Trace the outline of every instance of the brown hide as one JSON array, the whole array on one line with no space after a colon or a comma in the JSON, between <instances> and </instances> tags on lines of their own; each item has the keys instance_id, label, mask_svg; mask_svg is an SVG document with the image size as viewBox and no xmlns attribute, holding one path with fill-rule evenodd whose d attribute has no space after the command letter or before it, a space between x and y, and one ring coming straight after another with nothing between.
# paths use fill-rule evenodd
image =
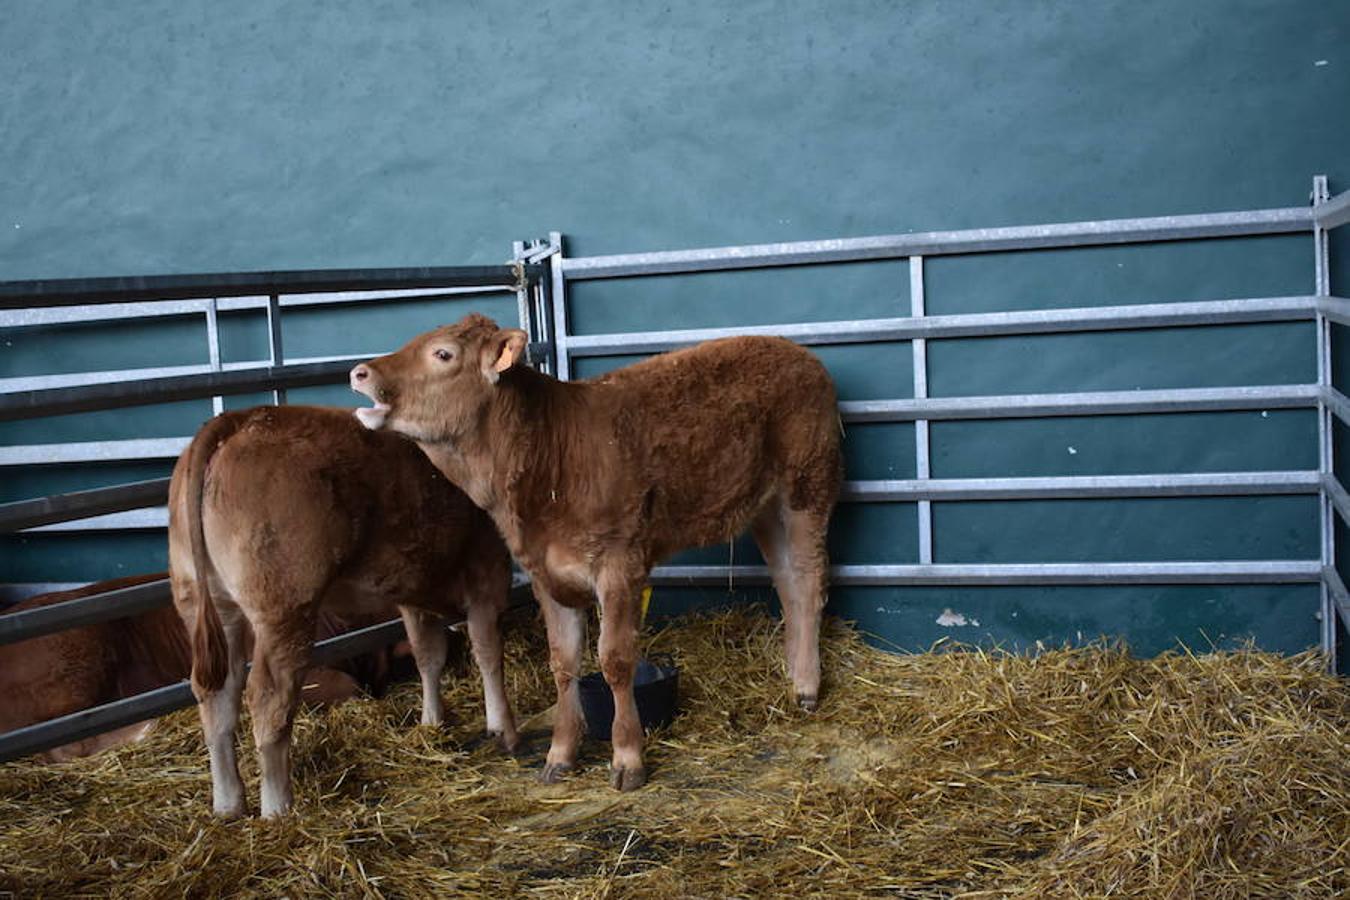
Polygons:
<instances>
[{"instance_id":1,"label":"brown hide","mask_svg":"<svg viewBox=\"0 0 1350 900\"><path fill-rule=\"evenodd\" d=\"M181 621L171 606L127 618L108 621L0 646L0 732L24 727L176 682L187 676L191 656ZM19 612L165 578L161 572L94 583L77 589L31 597L6 609L5 613ZM40 756L53 761L86 754L140 735L144 727L134 726L125 733L108 738L100 736L53 749Z\"/></svg>"},{"instance_id":2,"label":"brown hide","mask_svg":"<svg viewBox=\"0 0 1350 900\"><path fill-rule=\"evenodd\" d=\"M584 607L598 594L602 610L599 658L619 702L615 725L630 726L621 693L631 693L636 597L651 567L682 548L728 541L749 526L765 556L784 602L788 661L799 702L812 709L819 686L818 627L827 570L825 532L841 481L840 428L834 386L825 369L807 350L779 337L735 337L664 354L591 380L565 384L517 363L525 346L525 334L476 315L414 339L400 351L352 369L352 387L376 402L356 414L368 428L395 430L414 438L437 466L491 513L512 551L532 577L550 630L555 669L572 669L579 621L566 608ZM645 777L630 734L615 738L615 784L627 788ZM576 740L556 732L547 775L571 765ZM559 703L570 708L570 672L558 673ZM560 718L565 731L573 711L567 707Z\"/></svg>"},{"instance_id":3,"label":"brown hide","mask_svg":"<svg viewBox=\"0 0 1350 900\"><path fill-rule=\"evenodd\" d=\"M189 676L192 655L181 617L171 605L156 610L0 646L0 732L17 729L175 683ZM317 704L338 704L363 689L378 696L388 685L395 648L383 648L328 667L314 667L305 674L303 701ZM160 572L100 581L76 589L33 596L3 610L4 614L15 613L164 579L168 573ZM143 737L153 723L147 721L39 753L38 758L56 761L87 755ZM376 615L349 621L333 615L321 616L316 632L317 641L396 617L397 609L391 605Z\"/></svg>"},{"instance_id":4,"label":"brown hide","mask_svg":"<svg viewBox=\"0 0 1350 900\"><path fill-rule=\"evenodd\" d=\"M495 623L509 592L509 555L488 518L428 462L415 445L397 436L366 431L345 410L285 406L226 413L208 422L179 459L170 489L170 566L175 602L194 639L193 683L212 755L216 812L238 816L245 810L234 761L232 738L247 649L240 636L250 629L256 639L247 691L263 768L263 814L278 814L290 806L288 749L291 721L317 618L324 614L368 619L395 603L403 612L424 682L424 721L440 722L440 699L436 688L445 654L444 617L467 616L488 693L500 687L500 649ZM489 728L513 746L516 732L503 696L489 703Z\"/></svg>"}]
</instances>

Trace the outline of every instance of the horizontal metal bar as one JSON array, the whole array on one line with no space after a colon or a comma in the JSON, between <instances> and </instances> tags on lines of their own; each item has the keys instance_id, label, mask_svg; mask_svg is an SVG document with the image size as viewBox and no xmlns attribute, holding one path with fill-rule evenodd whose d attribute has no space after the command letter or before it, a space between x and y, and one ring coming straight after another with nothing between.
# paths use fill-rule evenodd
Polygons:
<instances>
[{"instance_id":1,"label":"horizontal metal bar","mask_svg":"<svg viewBox=\"0 0 1350 900\"><path fill-rule=\"evenodd\" d=\"M2 582L0 586L0 612L4 607L41 594L67 591L85 586L86 582Z\"/></svg>"},{"instance_id":2,"label":"horizontal metal bar","mask_svg":"<svg viewBox=\"0 0 1350 900\"><path fill-rule=\"evenodd\" d=\"M9 762L23 757L151 719L194 705L196 700L187 681L181 681L174 684L5 733L0 735L0 763Z\"/></svg>"},{"instance_id":3,"label":"horizontal metal bar","mask_svg":"<svg viewBox=\"0 0 1350 900\"><path fill-rule=\"evenodd\" d=\"M161 478L102 488L72 492L27 500L0 504L0 532L9 532L33 527L163 504L167 501L170 478Z\"/></svg>"},{"instance_id":4,"label":"horizontal metal bar","mask_svg":"<svg viewBox=\"0 0 1350 900\"><path fill-rule=\"evenodd\" d=\"M574 280L894 258L935 255L1180 240L1296 232L1311 228L1314 215L1309 207L1290 208L1009 227L723 247L571 258L563 260L564 277Z\"/></svg>"},{"instance_id":5,"label":"horizontal metal bar","mask_svg":"<svg viewBox=\"0 0 1350 900\"><path fill-rule=\"evenodd\" d=\"M311 664L316 665L326 665L392 644L404 639L406 635L402 619L401 618L349 632L341 636L316 643L311 654Z\"/></svg>"},{"instance_id":6,"label":"horizontal metal bar","mask_svg":"<svg viewBox=\"0 0 1350 900\"><path fill-rule=\"evenodd\" d=\"M94 322L204 314L213 297L207 299L151 301L74 306L25 308L16 310L0 310L0 328L67 325ZM444 288L376 291L347 291L279 296L281 308L318 307L345 304L444 299L465 300L514 290L513 286L475 288ZM218 311L225 313L266 310L268 297L253 295L219 298Z\"/></svg>"},{"instance_id":7,"label":"horizontal metal bar","mask_svg":"<svg viewBox=\"0 0 1350 900\"><path fill-rule=\"evenodd\" d=\"M1337 324L1350 327L1350 300L1337 296L1326 296L1319 299L1318 311Z\"/></svg>"},{"instance_id":8,"label":"horizontal metal bar","mask_svg":"<svg viewBox=\"0 0 1350 900\"><path fill-rule=\"evenodd\" d=\"M1315 209L1317 224L1325 229L1331 229L1350 222L1350 191L1344 191L1328 200Z\"/></svg>"},{"instance_id":9,"label":"horizontal metal bar","mask_svg":"<svg viewBox=\"0 0 1350 900\"><path fill-rule=\"evenodd\" d=\"M52 533L127 531L134 530L160 530L168 527L168 511L166 506L155 506L147 508L110 513L34 527L24 530L22 535Z\"/></svg>"},{"instance_id":10,"label":"horizontal metal bar","mask_svg":"<svg viewBox=\"0 0 1350 900\"><path fill-rule=\"evenodd\" d=\"M1346 526L1350 528L1350 495L1340 483L1338 478L1332 473L1325 473L1323 477L1322 486L1331 502L1334 510Z\"/></svg>"},{"instance_id":11,"label":"horizontal metal bar","mask_svg":"<svg viewBox=\"0 0 1350 900\"><path fill-rule=\"evenodd\" d=\"M924 417L951 419L1015 417L1292 408L1314 406L1320 396L1317 385L1279 385L1263 387L1190 389L928 399L922 409L915 400L845 401L839 405L844 419L851 422L906 421ZM189 443L190 437L159 438L0 447L0 467L176 458ZM1346 400L1348 416L1350 412L1350 400Z\"/></svg>"},{"instance_id":12,"label":"horizontal metal bar","mask_svg":"<svg viewBox=\"0 0 1350 900\"><path fill-rule=\"evenodd\" d=\"M60 306L96 303L229 297L234 296L449 287L516 287L516 267L502 266L474 266L288 271L16 281L0 282L0 309ZM526 265L523 274L532 282L544 272L539 265Z\"/></svg>"},{"instance_id":13,"label":"horizontal metal bar","mask_svg":"<svg viewBox=\"0 0 1350 900\"><path fill-rule=\"evenodd\" d=\"M156 378L178 377L216 372L254 371L271 364L269 360L251 360L225 363L217 367L208 363L177 366L67 373L0 378L0 397L9 392L43 390L101 384L139 381ZM382 350L365 353L296 358L286 360L289 365L343 362L351 366L389 351Z\"/></svg>"},{"instance_id":14,"label":"horizontal metal bar","mask_svg":"<svg viewBox=\"0 0 1350 900\"><path fill-rule=\"evenodd\" d=\"M1051 394L860 401L840 402L841 417L847 422L910 421L916 419L943 420L1218 411L1227 410L1296 408L1314 406L1319 398L1318 385L1276 385L1255 387L1203 388Z\"/></svg>"},{"instance_id":15,"label":"horizontal metal bar","mask_svg":"<svg viewBox=\"0 0 1350 900\"><path fill-rule=\"evenodd\" d=\"M1008 478L851 481L844 483L840 499L849 502L887 502L1112 498L1208 496L1251 496L1317 493L1321 482L1318 471L1303 471ZM28 533L146 529L160 529L168 527L167 508L159 507L65 522L33 529Z\"/></svg>"},{"instance_id":16,"label":"horizontal metal bar","mask_svg":"<svg viewBox=\"0 0 1350 900\"><path fill-rule=\"evenodd\" d=\"M64 325L138 318L200 315L206 311L209 300L172 300L156 302L116 303L62 307L37 307L8 310L0 310L0 327L7 328ZM251 301L257 298L239 298Z\"/></svg>"},{"instance_id":17,"label":"horizontal metal bar","mask_svg":"<svg viewBox=\"0 0 1350 900\"><path fill-rule=\"evenodd\" d=\"M171 602L171 593L168 579L154 581L18 612L0 614L0 645L17 642L68 629L135 615L166 606Z\"/></svg>"},{"instance_id":18,"label":"horizontal metal bar","mask_svg":"<svg viewBox=\"0 0 1350 900\"><path fill-rule=\"evenodd\" d=\"M0 393L0 421L23 419L232 394L345 382L352 363L348 361L273 366L261 366L222 372L209 371L198 374L41 390Z\"/></svg>"},{"instance_id":19,"label":"horizontal metal bar","mask_svg":"<svg viewBox=\"0 0 1350 900\"><path fill-rule=\"evenodd\" d=\"M1171 303L1095 308L1037 310L1002 313L881 319L727 328L699 329L571 337L567 349L575 356L663 351L721 337L744 335L779 335L806 345L837 344L933 338L1076 332L1117 329L1284 321L1312 319L1319 307L1319 297L1297 296L1186 303ZM149 378L179 376L217 371L208 364L182 366L0 378L0 391L45 389ZM386 351L293 359L292 363L313 363L343 360L354 364ZM256 369L262 361L226 363L224 371ZM531 359L542 359L549 349L547 344L530 344Z\"/></svg>"},{"instance_id":20,"label":"horizontal metal bar","mask_svg":"<svg viewBox=\"0 0 1350 900\"><path fill-rule=\"evenodd\" d=\"M443 287L372 291L366 290L347 290L298 294L279 293L279 303L282 308L306 307L415 300L451 299L459 300L501 293L514 293L514 282L495 285L471 287ZM219 308L222 313L266 309L267 295L256 296L219 298Z\"/></svg>"},{"instance_id":21,"label":"horizontal metal bar","mask_svg":"<svg viewBox=\"0 0 1350 900\"><path fill-rule=\"evenodd\" d=\"M1346 426L1350 426L1350 399L1338 389L1332 386L1323 386L1321 392L1323 401L1333 414L1338 419Z\"/></svg>"},{"instance_id":22,"label":"horizontal metal bar","mask_svg":"<svg viewBox=\"0 0 1350 900\"><path fill-rule=\"evenodd\" d=\"M817 345L1026 334L1034 334L1302 320L1314 318L1318 305L1317 296L1296 296L1150 304L860 320L607 334L568 337L568 352L575 356L659 352L718 338L743 335L769 335L785 337L805 345Z\"/></svg>"},{"instance_id":23,"label":"horizontal metal bar","mask_svg":"<svg viewBox=\"0 0 1350 900\"><path fill-rule=\"evenodd\" d=\"M1315 583L1322 577L1320 560L1285 560L1279 561L1082 563L889 565L841 565L832 567L830 581L835 586L985 585L1200 584ZM771 583L766 566L667 566L654 569L650 581L656 585L683 586Z\"/></svg>"},{"instance_id":24,"label":"horizontal metal bar","mask_svg":"<svg viewBox=\"0 0 1350 900\"><path fill-rule=\"evenodd\" d=\"M163 437L138 439L74 442L59 444L25 444L0 447L0 467L50 465L84 463L103 463L129 461L176 459L190 442L191 437Z\"/></svg>"},{"instance_id":25,"label":"horizontal metal bar","mask_svg":"<svg viewBox=\"0 0 1350 900\"><path fill-rule=\"evenodd\" d=\"M1319 471L1296 471L1001 478L881 480L846 482L840 498L847 501L877 502L930 500L943 501L1210 496L1292 494L1318 493L1321 484Z\"/></svg>"}]
</instances>

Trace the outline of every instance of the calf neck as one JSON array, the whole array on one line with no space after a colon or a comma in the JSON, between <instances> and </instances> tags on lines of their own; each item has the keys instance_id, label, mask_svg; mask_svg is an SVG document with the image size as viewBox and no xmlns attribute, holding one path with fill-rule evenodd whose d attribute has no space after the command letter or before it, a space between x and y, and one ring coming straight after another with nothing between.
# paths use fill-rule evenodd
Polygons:
<instances>
[{"instance_id":1,"label":"calf neck","mask_svg":"<svg viewBox=\"0 0 1350 900\"><path fill-rule=\"evenodd\" d=\"M395 430L415 439L435 465L490 513L516 557L530 574L546 621L559 706L544 779L555 780L574 765L583 726L576 692L587 605L597 598L601 609L599 664L615 696L612 783L621 790L639 787L646 778L633 686L640 591L652 567L682 548L726 542L749 527L767 562L784 607L786 660L796 700L806 709L815 708L820 685L819 628L827 581L826 528L841 483L840 433L835 390L826 370L808 351L786 340L769 337L733 337L667 353L592 380L565 384L521 364L526 334L475 315L416 338L398 352L355 367L351 385L376 403L356 414L368 428Z\"/></svg>"}]
</instances>

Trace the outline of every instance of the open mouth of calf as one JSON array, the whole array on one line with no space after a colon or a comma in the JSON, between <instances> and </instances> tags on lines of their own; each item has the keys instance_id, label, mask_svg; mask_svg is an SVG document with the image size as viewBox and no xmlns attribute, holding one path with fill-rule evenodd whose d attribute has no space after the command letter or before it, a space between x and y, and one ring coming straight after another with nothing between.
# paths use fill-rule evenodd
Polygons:
<instances>
[{"instance_id":1,"label":"open mouth of calf","mask_svg":"<svg viewBox=\"0 0 1350 900\"><path fill-rule=\"evenodd\" d=\"M359 407L354 410L356 418L368 429L377 430L383 426L391 410L390 404L383 399L383 391L378 395L365 385L353 385L353 391L371 399L373 405L369 407Z\"/></svg>"},{"instance_id":2,"label":"open mouth of calf","mask_svg":"<svg viewBox=\"0 0 1350 900\"><path fill-rule=\"evenodd\" d=\"M383 425L391 409L387 403L376 402L372 407L359 407L354 410L357 419L368 429L377 430Z\"/></svg>"}]
</instances>

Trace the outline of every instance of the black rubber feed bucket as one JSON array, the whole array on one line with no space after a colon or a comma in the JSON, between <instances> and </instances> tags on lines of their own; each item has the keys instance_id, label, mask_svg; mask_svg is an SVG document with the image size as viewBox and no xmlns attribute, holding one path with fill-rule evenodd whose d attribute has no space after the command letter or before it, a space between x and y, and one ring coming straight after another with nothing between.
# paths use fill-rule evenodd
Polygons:
<instances>
[{"instance_id":1,"label":"black rubber feed bucket","mask_svg":"<svg viewBox=\"0 0 1350 900\"><path fill-rule=\"evenodd\" d=\"M665 657L656 660L639 659L635 672L634 693L640 721L644 731L668 724L673 720L678 706L678 669L670 658ZM614 709L612 693L602 674L597 672L584 676L579 682L580 700L587 727L588 736L606 741L610 741Z\"/></svg>"}]
</instances>

